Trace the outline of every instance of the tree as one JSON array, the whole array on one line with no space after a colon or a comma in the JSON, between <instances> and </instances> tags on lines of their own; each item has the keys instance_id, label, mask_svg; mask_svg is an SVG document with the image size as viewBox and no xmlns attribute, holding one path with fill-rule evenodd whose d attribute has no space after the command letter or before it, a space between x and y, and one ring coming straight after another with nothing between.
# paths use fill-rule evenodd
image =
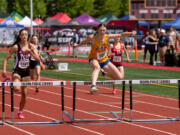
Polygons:
<instances>
[{"instance_id":1,"label":"tree","mask_svg":"<svg viewBox=\"0 0 180 135\"><path fill-rule=\"evenodd\" d=\"M123 16L129 13L129 0L121 0L120 5L120 14L118 15Z\"/></svg>"},{"instance_id":2,"label":"tree","mask_svg":"<svg viewBox=\"0 0 180 135\"><path fill-rule=\"evenodd\" d=\"M0 13L7 13L7 4L6 0L0 0Z\"/></svg>"},{"instance_id":3,"label":"tree","mask_svg":"<svg viewBox=\"0 0 180 135\"><path fill-rule=\"evenodd\" d=\"M104 4L104 5L103 9L102 14L109 13L111 13L115 15L115 16L119 16L120 13L119 10L121 2L121 0L106 0Z\"/></svg>"},{"instance_id":4,"label":"tree","mask_svg":"<svg viewBox=\"0 0 180 135\"><path fill-rule=\"evenodd\" d=\"M68 15L72 17L76 17L84 13L86 13L92 15L94 11L94 1L96 0L67 0L69 1L65 0L58 0L56 4L57 8L57 10L68 14Z\"/></svg>"},{"instance_id":5,"label":"tree","mask_svg":"<svg viewBox=\"0 0 180 135\"><path fill-rule=\"evenodd\" d=\"M118 17L122 16L128 13L129 11L129 1L127 0L95 0L94 5L95 14L94 15L95 17L99 17L107 13L111 13Z\"/></svg>"},{"instance_id":6,"label":"tree","mask_svg":"<svg viewBox=\"0 0 180 135\"><path fill-rule=\"evenodd\" d=\"M30 0L18 0L18 1L16 0L15 3L15 9L14 7L15 11L16 11L22 15L25 16L30 16ZM46 6L44 2L44 0L33 0L33 17L35 18L39 16L40 14L42 17L42 18L46 17Z\"/></svg>"}]
</instances>

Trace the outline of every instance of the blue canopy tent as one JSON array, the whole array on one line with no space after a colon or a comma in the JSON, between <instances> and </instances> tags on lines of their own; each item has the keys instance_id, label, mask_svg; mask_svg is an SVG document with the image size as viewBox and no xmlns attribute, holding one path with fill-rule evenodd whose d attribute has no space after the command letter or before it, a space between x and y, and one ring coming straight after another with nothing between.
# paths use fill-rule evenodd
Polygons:
<instances>
[{"instance_id":1,"label":"blue canopy tent","mask_svg":"<svg viewBox=\"0 0 180 135\"><path fill-rule=\"evenodd\" d=\"M145 21L138 21L138 24L141 26L149 26L149 22ZM120 20L129 20L129 14L128 14L124 16L120 18L118 19Z\"/></svg>"},{"instance_id":2,"label":"blue canopy tent","mask_svg":"<svg viewBox=\"0 0 180 135\"><path fill-rule=\"evenodd\" d=\"M11 17L8 17L4 22L0 24L0 34L1 32L0 37L0 45L8 45L6 46L13 44L15 40L15 38L18 33L20 29L24 28L24 26L16 23Z\"/></svg>"},{"instance_id":3,"label":"blue canopy tent","mask_svg":"<svg viewBox=\"0 0 180 135\"><path fill-rule=\"evenodd\" d=\"M0 27L15 28L23 28L24 26L16 23L11 17L8 17L4 22L0 24Z\"/></svg>"},{"instance_id":4,"label":"blue canopy tent","mask_svg":"<svg viewBox=\"0 0 180 135\"><path fill-rule=\"evenodd\" d=\"M161 25L161 27L165 29L169 29L170 25L171 26L175 29L180 29L180 16L178 17L174 20L168 23L164 24Z\"/></svg>"}]
</instances>

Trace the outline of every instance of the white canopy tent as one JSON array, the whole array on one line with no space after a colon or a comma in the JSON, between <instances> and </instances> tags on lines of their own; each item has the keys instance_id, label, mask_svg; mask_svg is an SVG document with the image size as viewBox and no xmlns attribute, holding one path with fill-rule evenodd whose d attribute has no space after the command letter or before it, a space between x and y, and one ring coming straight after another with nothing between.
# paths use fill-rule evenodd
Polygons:
<instances>
[{"instance_id":1,"label":"white canopy tent","mask_svg":"<svg viewBox=\"0 0 180 135\"><path fill-rule=\"evenodd\" d=\"M25 27L31 27L31 19L28 17L26 16L20 21L16 23L23 25ZM33 20L32 23L33 26L37 26L37 25Z\"/></svg>"}]
</instances>

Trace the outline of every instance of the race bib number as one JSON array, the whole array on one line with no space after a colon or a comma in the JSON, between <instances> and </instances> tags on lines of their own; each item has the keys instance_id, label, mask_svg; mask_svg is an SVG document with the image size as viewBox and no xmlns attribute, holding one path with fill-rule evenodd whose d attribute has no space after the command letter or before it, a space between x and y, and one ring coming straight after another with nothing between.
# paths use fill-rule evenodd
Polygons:
<instances>
[{"instance_id":1,"label":"race bib number","mask_svg":"<svg viewBox=\"0 0 180 135\"><path fill-rule=\"evenodd\" d=\"M97 59L99 60L103 59L106 55L106 52L100 52L102 53L97 53Z\"/></svg>"},{"instance_id":2,"label":"race bib number","mask_svg":"<svg viewBox=\"0 0 180 135\"><path fill-rule=\"evenodd\" d=\"M119 56L114 56L113 58L113 62L121 62L121 57Z\"/></svg>"},{"instance_id":3,"label":"race bib number","mask_svg":"<svg viewBox=\"0 0 180 135\"><path fill-rule=\"evenodd\" d=\"M28 68L29 66L29 61L19 61L19 66L18 64L19 68L24 69Z\"/></svg>"}]
</instances>

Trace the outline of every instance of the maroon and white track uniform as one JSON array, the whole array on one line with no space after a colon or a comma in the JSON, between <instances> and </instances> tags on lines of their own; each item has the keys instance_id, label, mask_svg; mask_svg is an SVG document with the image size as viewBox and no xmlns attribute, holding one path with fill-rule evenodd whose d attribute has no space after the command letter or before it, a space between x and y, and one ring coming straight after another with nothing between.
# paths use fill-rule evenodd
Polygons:
<instances>
[{"instance_id":1,"label":"maroon and white track uniform","mask_svg":"<svg viewBox=\"0 0 180 135\"><path fill-rule=\"evenodd\" d=\"M113 48L111 50L112 54L115 54L113 55L112 55L110 60L114 65L118 66L122 66L123 62L123 57L122 56L123 50L123 46L120 42L120 48L118 49L116 48L114 44L113 43Z\"/></svg>"},{"instance_id":2,"label":"maroon and white track uniform","mask_svg":"<svg viewBox=\"0 0 180 135\"><path fill-rule=\"evenodd\" d=\"M31 55L29 51L22 51L22 50L19 44L17 44L18 46L18 50L15 57L15 64L13 70L16 71L24 71L22 72L27 71L29 72L29 68ZM30 45L28 44L29 49L30 47Z\"/></svg>"}]
</instances>

